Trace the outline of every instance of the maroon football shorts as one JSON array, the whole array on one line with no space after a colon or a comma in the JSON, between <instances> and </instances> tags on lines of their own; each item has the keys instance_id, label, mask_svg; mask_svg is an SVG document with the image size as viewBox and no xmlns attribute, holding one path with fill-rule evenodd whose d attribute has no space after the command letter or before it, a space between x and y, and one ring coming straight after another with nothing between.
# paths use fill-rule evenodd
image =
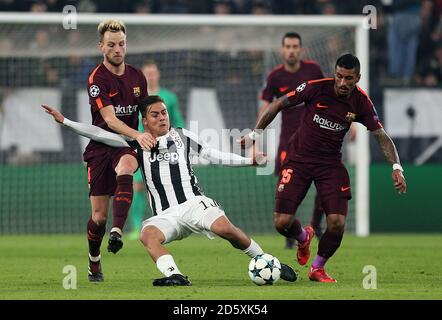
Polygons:
<instances>
[{"instance_id":1,"label":"maroon football shorts","mask_svg":"<svg viewBox=\"0 0 442 320\"><path fill-rule=\"evenodd\" d=\"M87 169L89 189L89 196L97 196L108 195L113 196L117 185L116 180L116 174L115 169L123 155L129 154L137 158L135 151L130 148L112 148L110 147L105 150L101 149L99 153L95 156L91 156L92 150L90 150L86 161L87 163Z\"/></svg>"},{"instance_id":2,"label":"maroon football shorts","mask_svg":"<svg viewBox=\"0 0 442 320\"><path fill-rule=\"evenodd\" d=\"M327 214L338 214L347 215L348 207L348 202L352 197L348 172L342 163L326 164L311 164L291 161L287 161L282 167L278 182L276 188L276 194L275 213L295 214L298 207L305 197L309 189L312 182L314 182L319 196L322 200L322 206Z\"/></svg>"}]
</instances>

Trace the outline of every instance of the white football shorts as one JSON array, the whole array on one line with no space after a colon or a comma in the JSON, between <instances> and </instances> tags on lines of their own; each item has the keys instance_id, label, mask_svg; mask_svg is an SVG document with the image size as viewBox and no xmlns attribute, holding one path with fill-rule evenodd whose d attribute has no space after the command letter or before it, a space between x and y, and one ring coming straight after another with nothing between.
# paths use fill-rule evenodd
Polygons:
<instances>
[{"instance_id":1,"label":"white football shorts","mask_svg":"<svg viewBox=\"0 0 442 320\"><path fill-rule=\"evenodd\" d=\"M197 233L204 234L212 240L214 236L210 228L213 222L221 216L225 216L225 212L220 208L218 203L212 199L205 196L197 196L185 202L167 209L159 215L153 216L142 222L142 229L150 225L158 228L165 236L165 243L186 238L193 233Z\"/></svg>"}]
</instances>

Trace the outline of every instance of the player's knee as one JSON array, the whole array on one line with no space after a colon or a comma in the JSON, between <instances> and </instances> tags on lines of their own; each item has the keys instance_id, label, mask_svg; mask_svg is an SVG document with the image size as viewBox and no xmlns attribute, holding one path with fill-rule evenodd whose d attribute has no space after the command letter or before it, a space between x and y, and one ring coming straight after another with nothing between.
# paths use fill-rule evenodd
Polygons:
<instances>
[{"instance_id":1,"label":"player's knee","mask_svg":"<svg viewBox=\"0 0 442 320\"><path fill-rule=\"evenodd\" d=\"M212 224L211 229L214 233L225 239L231 240L235 238L237 231L235 227L230 223L225 221L216 221L216 222Z\"/></svg>"},{"instance_id":2,"label":"player's knee","mask_svg":"<svg viewBox=\"0 0 442 320\"><path fill-rule=\"evenodd\" d=\"M115 169L115 171L117 175L132 175L136 170L138 166L137 160L132 156L127 156L129 157L123 156L120 160L118 164Z\"/></svg>"},{"instance_id":3,"label":"player's knee","mask_svg":"<svg viewBox=\"0 0 442 320\"><path fill-rule=\"evenodd\" d=\"M106 224L107 220L106 213L101 211L94 211L92 215L92 220L96 225L101 226Z\"/></svg>"},{"instance_id":4,"label":"player's knee","mask_svg":"<svg viewBox=\"0 0 442 320\"><path fill-rule=\"evenodd\" d=\"M292 216L284 215L283 215L275 213L274 218L274 225L277 231L281 233L282 232L288 228L290 227L291 217Z\"/></svg>"},{"instance_id":5,"label":"player's knee","mask_svg":"<svg viewBox=\"0 0 442 320\"><path fill-rule=\"evenodd\" d=\"M145 246L147 245L147 241L148 241L146 233L144 232L144 228L143 230L140 234L139 239L141 243Z\"/></svg>"},{"instance_id":6,"label":"player's knee","mask_svg":"<svg viewBox=\"0 0 442 320\"><path fill-rule=\"evenodd\" d=\"M124 175L132 175L136 169L137 168L129 165L121 165L116 168L115 171L117 175L117 176Z\"/></svg>"},{"instance_id":7,"label":"player's knee","mask_svg":"<svg viewBox=\"0 0 442 320\"><path fill-rule=\"evenodd\" d=\"M334 219L330 221L329 222L327 228L329 232L331 232L335 234L341 234L344 232L345 226L345 222L344 222L339 219Z\"/></svg>"},{"instance_id":8,"label":"player's knee","mask_svg":"<svg viewBox=\"0 0 442 320\"><path fill-rule=\"evenodd\" d=\"M163 240L160 234L158 234L157 230L155 227L147 226L147 227L143 229L140 235L140 240L143 244L148 250L161 244Z\"/></svg>"}]
</instances>

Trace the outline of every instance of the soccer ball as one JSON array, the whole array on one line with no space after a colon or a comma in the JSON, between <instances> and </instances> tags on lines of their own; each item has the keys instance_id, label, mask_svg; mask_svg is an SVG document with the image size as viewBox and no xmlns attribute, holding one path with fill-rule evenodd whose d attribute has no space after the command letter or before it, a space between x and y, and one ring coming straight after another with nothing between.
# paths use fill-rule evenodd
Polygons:
<instances>
[{"instance_id":1,"label":"soccer ball","mask_svg":"<svg viewBox=\"0 0 442 320\"><path fill-rule=\"evenodd\" d=\"M280 277L281 269L281 264L279 260L275 257L269 254L264 253L255 257L250 261L248 269L248 273L250 278L255 284L260 285L271 285L278 281Z\"/></svg>"}]
</instances>

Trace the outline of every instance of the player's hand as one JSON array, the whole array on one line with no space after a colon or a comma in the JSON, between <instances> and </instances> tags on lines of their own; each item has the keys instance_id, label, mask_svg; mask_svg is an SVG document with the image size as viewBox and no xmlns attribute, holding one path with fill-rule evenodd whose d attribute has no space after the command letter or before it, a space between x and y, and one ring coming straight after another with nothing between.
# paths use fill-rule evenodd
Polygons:
<instances>
[{"instance_id":1,"label":"player's hand","mask_svg":"<svg viewBox=\"0 0 442 320\"><path fill-rule=\"evenodd\" d=\"M397 169L392 172L392 178L394 182L394 186L396 190L397 190L399 194L405 194L407 188L405 178L401 170L400 170Z\"/></svg>"},{"instance_id":2,"label":"player's hand","mask_svg":"<svg viewBox=\"0 0 442 320\"><path fill-rule=\"evenodd\" d=\"M143 132L145 133L140 133L136 138L137 141L140 145L143 150L148 151L154 147L157 143L156 139L149 133L147 132Z\"/></svg>"},{"instance_id":3,"label":"player's hand","mask_svg":"<svg viewBox=\"0 0 442 320\"><path fill-rule=\"evenodd\" d=\"M267 164L268 160L267 156L265 153L261 152L257 152L254 154L253 161L253 165L256 166L263 166Z\"/></svg>"},{"instance_id":4,"label":"player's hand","mask_svg":"<svg viewBox=\"0 0 442 320\"><path fill-rule=\"evenodd\" d=\"M254 139L253 141L250 137L250 135L245 135L235 141L239 144L240 144L241 148L241 149L245 149L249 148L254 145Z\"/></svg>"},{"instance_id":5,"label":"player's hand","mask_svg":"<svg viewBox=\"0 0 442 320\"><path fill-rule=\"evenodd\" d=\"M58 111L46 105L41 105L45 110L45 112L49 114L53 117L55 121L62 124L64 120L64 116Z\"/></svg>"}]
</instances>

